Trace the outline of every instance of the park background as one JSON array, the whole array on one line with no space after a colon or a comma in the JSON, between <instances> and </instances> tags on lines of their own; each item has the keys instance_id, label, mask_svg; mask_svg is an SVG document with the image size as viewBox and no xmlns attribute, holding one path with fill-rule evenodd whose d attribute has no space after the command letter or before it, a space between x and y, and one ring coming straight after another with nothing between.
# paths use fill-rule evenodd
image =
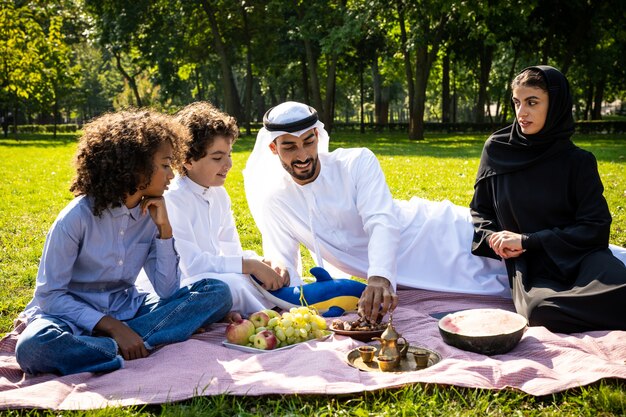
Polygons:
<instances>
[{"instance_id":1,"label":"park background","mask_svg":"<svg viewBox=\"0 0 626 417\"><path fill-rule=\"evenodd\" d=\"M467 207L483 141L489 132L511 120L508 85L513 76L524 67L540 63L552 64L566 73L573 87L578 132L574 142L595 154L613 219L610 242L626 246L626 118L622 102L626 88L626 1L386 1L376 0L334 1L300 0L100 1L90 0L14 1L0 0L0 110L7 123L7 139L0 138L0 154L5 178L0 183L0 333L10 331L12 321L31 298L45 234L60 210L73 198L68 188L73 172L71 162L82 125L99 114L131 106L148 106L170 113L195 100L208 100L237 117L243 132L233 151L234 168L226 181L243 247L260 251L260 238L245 201L241 172L254 142L254 133L266 108L290 98L316 106L332 134L331 148L368 146L377 154L394 197L407 199L414 195L434 200L448 199ZM626 383L610 380L545 397L535 397L509 390L500 392L419 384L384 391L343 396L205 397L174 404L62 414L114 416L122 415L363 416L383 415L536 416L626 416ZM4 411L3 415L60 415L53 411Z\"/></svg>"},{"instance_id":2,"label":"park background","mask_svg":"<svg viewBox=\"0 0 626 417\"><path fill-rule=\"evenodd\" d=\"M128 106L150 106L170 113L195 100L207 100L236 117L248 135L269 107L285 100L299 100L315 107L329 131L347 125L406 130L410 139L423 140L425 130L488 130L511 119L509 84L517 72L528 65L549 64L558 68L571 80L576 120L596 120L626 113L623 101L626 88L626 3L622 0L496 0L455 1L445 0L194 0L1 0L0 23L0 115L19 132L51 130L74 129L100 113ZM591 128L613 131L614 122Z\"/></svg>"}]
</instances>

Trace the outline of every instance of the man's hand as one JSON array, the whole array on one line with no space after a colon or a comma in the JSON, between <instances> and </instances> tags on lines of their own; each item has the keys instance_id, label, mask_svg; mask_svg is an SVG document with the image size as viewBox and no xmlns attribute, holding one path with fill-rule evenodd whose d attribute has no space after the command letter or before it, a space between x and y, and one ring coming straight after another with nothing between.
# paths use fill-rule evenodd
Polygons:
<instances>
[{"instance_id":1,"label":"man's hand","mask_svg":"<svg viewBox=\"0 0 626 417\"><path fill-rule=\"evenodd\" d=\"M522 236L519 234L504 230L499 232L493 233L489 238L489 245L497 255L504 259L514 258L519 256L525 251L522 247Z\"/></svg>"},{"instance_id":2,"label":"man's hand","mask_svg":"<svg viewBox=\"0 0 626 417\"><path fill-rule=\"evenodd\" d=\"M120 321L110 316L104 316L96 325L94 329L98 332L109 336L115 340L122 355L125 360L130 360L147 357L149 353L145 346L141 337L132 329Z\"/></svg>"},{"instance_id":3,"label":"man's hand","mask_svg":"<svg viewBox=\"0 0 626 417\"><path fill-rule=\"evenodd\" d=\"M263 288L269 291L276 290L289 285L289 275L287 274L286 278L278 274L275 269L263 262L252 259L242 259L242 272L245 274L253 274L262 284Z\"/></svg>"},{"instance_id":4,"label":"man's hand","mask_svg":"<svg viewBox=\"0 0 626 417\"><path fill-rule=\"evenodd\" d=\"M371 323L377 323L388 311L392 311L396 308L398 301L397 295L394 290L389 280L383 277L377 276L372 276L368 278L367 285L360 298L358 304L358 313L360 317L363 317Z\"/></svg>"}]
</instances>

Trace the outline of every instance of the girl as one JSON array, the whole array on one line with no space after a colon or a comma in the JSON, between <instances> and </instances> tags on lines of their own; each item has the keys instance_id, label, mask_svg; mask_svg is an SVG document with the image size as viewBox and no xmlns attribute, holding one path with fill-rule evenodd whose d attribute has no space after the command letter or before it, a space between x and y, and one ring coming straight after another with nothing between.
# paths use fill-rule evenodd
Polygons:
<instances>
[{"instance_id":1,"label":"girl","mask_svg":"<svg viewBox=\"0 0 626 417\"><path fill-rule=\"evenodd\" d=\"M234 118L220 111L207 102L197 102L187 106L176 115L176 120L188 129L191 135L187 152L182 162L175 167L180 174L174 181L172 187L166 194L166 202L173 226L177 249L180 254L183 283L192 283L206 276L214 277L228 283L233 297L233 308L246 315L273 306L252 283L246 274L253 274L267 290L275 290L289 285L289 275L279 267L274 267L251 251L243 251L232 214L230 199L223 185L232 166L231 151L239 132Z\"/></svg>"},{"instance_id":2,"label":"girl","mask_svg":"<svg viewBox=\"0 0 626 417\"><path fill-rule=\"evenodd\" d=\"M475 228L473 254L505 259L516 310L529 320L530 325L542 325L555 332L568 333L602 329L626 329L626 303L626 266L612 254L608 243L611 219L594 156L574 145L570 139L574 131L571 96L567 80L557 69L547 66L525 68L512 82L513 102L516 118L512 125L494 133L485 143L476 180L474 197L470 205ZM623 258L624 248L612 247L613 251Z\"/></svg>"},{"instance_id":3,"label":"girl","mask_svg":"<svg viewBox=\"0 0 626 417\"><path fill-rule=\"evenodd\" d=\"M189 287L179 289L178 262L172 237L172 230L162 195L173 177L171 166L180 156L188 133L168 116L148 111L126 111L105 115L86 125L75 156L76 174L70 189L76 197L59 215L48 233L38 273L34 296L21 316L28 323L16 346L16 358L22 369L31 374L53 372L65 375L80 372L107 372L123 367L124 361L145 357L157 346L186 340L200 327L223 318L231 307L231 298L227 286L216 280L203 280ZM135 287L136 278L143 267L158 295L147 296Z\"/></svg>"}]
</instances>

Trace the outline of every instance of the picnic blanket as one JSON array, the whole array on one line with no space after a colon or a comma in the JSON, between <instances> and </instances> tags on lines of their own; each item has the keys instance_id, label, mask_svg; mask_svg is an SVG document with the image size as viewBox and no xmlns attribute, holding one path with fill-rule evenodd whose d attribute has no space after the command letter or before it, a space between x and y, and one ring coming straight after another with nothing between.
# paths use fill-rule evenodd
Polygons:
<instances>
[{"instance_id":1,"label":"picnic blanket","mask_svg":"<svg viewBox=\"0 0 626 417\"><path fill-rule=\"evenodd\" d=\"M15 361L14 349L19 329L5 337L0 343L0 409L14 408L86 409L168 402L218 394L244 395L287 394L337 394L356 393L417 383L429 383L500 390L515 389L534 395L545 395L592 383L603 378L626 378L626 331L600 331L569 335L555 334L542 327L528 328L519 344L509 353L490 357L460 350L445 344L440 337L436 320L429 313L485 307L513 310L512 302L507 299L416 290L400 290L399 295L400 305L394 314L394 327L413 345L422 346L440 353L443 359L438 364L422 370L400 373L379 373L358 371L347 363L347 353L363 343L336 334L323 341L311 341L297 345L290 349L260 354L243 352L222 346L226 324L215 324L208 332L196 335L186 342L170 345L159 349L146 358L126 362L125 368L108 374L83 373L61 377L48 374L37 376L24 375Z\"/></svg>"}]
</instances>

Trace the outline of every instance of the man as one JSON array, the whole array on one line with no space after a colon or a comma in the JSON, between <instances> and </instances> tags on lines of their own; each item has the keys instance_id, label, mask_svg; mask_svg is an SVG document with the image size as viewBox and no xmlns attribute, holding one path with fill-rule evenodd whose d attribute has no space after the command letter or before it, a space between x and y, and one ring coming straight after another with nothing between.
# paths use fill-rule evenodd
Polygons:
<instances>
[{"instance_id":1,"label":"man","mask_svg":"<svg viewBox=\"0 0 626 417\"><path fill-rule=\"evenodd\" d=\"M503 262L476 257L470 254L473 231L469 209L452 205L449 201L435 202L414 198L410 202L393 200L378 161L372 152L364 148L328 150L328 135L313 108L297 102L286 102L267 111L254 148L244 171L245 186L249 206L262 234L264 255L284 265L289 272L292 283L299 281L300 243L311 250L318 265L328 267L323 261L349 275L366 278L368 284L359 301L359 314L374 322L397 305L396 285L432 290L510 296Z\"/></svg>"}]
</instances>

